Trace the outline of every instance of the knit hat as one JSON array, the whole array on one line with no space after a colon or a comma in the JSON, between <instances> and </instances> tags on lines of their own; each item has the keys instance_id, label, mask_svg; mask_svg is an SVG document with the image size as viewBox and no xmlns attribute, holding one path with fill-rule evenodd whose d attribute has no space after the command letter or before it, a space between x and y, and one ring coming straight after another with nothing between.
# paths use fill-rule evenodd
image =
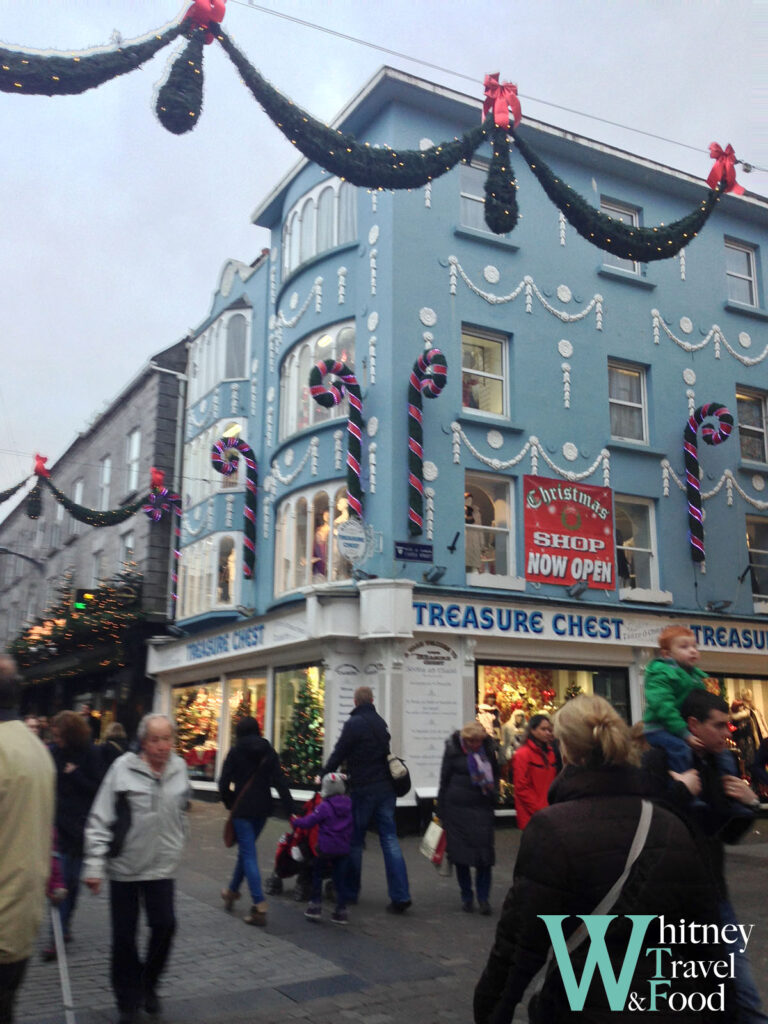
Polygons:
<instances>
[{"instance_id":1,"label":"knit hat","mask_svg":"<svg viewBox=\"0 0 768 1024\"><path fill-rule=\"evenodd\" d=\"M332 772L323 776L321 784L321 796L324 798L334 795L342 795L346 793L346 783L347 779L344 774L336 772Z\"/></svg>"}]
</instances>

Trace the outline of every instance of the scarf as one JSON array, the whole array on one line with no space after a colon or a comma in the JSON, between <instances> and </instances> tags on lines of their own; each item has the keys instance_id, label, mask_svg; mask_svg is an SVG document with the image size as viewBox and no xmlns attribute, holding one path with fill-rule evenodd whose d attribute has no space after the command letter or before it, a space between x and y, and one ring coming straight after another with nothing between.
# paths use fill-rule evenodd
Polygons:
<instances>
[{"instance_id":1,"label":"scarf","mask_svg":"<svg viewBox=\"0 0 768 1024\"><path fill-rule=\"evenodd\" d=\"M467 761L469 774L472 784L479 787L486 796L494 791L494 779L492 766L485 752L481 747L477 752L468 751L462 744L462 748L467 755Z\"/></svg>"}]
</instances>

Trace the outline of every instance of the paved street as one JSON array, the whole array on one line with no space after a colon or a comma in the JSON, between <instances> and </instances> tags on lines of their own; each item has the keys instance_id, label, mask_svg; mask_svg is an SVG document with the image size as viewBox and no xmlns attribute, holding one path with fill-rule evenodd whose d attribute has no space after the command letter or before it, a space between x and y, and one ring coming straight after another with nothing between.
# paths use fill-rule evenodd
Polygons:
<instances>
[{"instance_id":1,"label":"paved street","mask_svg":"<svg viewBox=\"0 0 768 1024\"><path fill-rule=\"evenodd\" d=\"M292 900L292 879L286 882L286 895L269 899L269 923L266 929L247 927L240 918L247 909L245 893L234 915L223 911L218 893L228 880L235 854L221 844L222 805L195 802L191 813L192 837L179 878L178 910L179 928L171 962L161 988L164 1024L303 1021L309 1024L426 1024L471 1021L471 995L492 940L496 919L461 913L455 878L442 878L418 852L418 838L410 835L403 840L415 906L401 918L385 913L386 897L383 866L376 836L370 836L364 863L364 880L360 903L351 909L348 928L332 926L328 907L321 925L304 920L303 905ZM78 1024L106 1024L115 1018L108 978L108 902L85 891L81 895L68 955ZM768 857L768 821L762 820L729 860L728 872L739 920L755 925L750 950L759 988L768 997L768 903L765 898ZM56 963L43 964L37 956L30 966L18 1006L18 1024L59 1024L64 1020ZM509 884L519 840L518 830L504 827L497 831L497 859L491 903L497 909ZM263 877L269 875L275 847L285 822L270 820L258 844Z\"/></svg>"}]
</instances>

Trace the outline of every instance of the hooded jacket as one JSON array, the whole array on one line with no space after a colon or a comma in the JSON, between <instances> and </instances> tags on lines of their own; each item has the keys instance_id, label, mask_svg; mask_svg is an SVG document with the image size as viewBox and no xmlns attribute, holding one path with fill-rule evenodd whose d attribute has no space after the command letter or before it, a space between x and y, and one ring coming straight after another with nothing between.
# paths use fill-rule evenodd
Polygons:
<instances>
[{"instance_id":1,"label":"hooded jacket","mask_svg":"<svg viewBox=\"0 0 768 1024\"><path fill-rule=\"evenodd\" d=\"M704 682L705 674L698 668L687 669L671 659L657 658L650 662L646 668L644 688L646 705L644 715L644 721L648 727L660 728L673 735L684 738L688 735L687 725L679 711L685 699L693 689L706 689Z\"/></svg>"},{"instance_id":2,"label":"hooded jacket","mask_svg":"<svg viewBox=\"0 0 768 1024\"><path fill-rule=\"evenodd\" d=\"M293 802L287 780L282 769L278 755L267 739L254 734L239 737L226 756L219 781L219 793L227 809L231 809L249 780L254 779L237 805L234 816L238 818L267 818L273 813L272 786L277 790L287 817L293 813Z\"/></svg>"},{"instance_id":3,"label":"hooded jacket","mask_svg":"<svg viewBox=\"0 0 768 1024\"><path fill-rule=\"evenodd\" d=\"M530 821L532 815L547 805L547 797L549 789L557 774L557 756L554 747L547 745L546 749L530 736L519 748L514 755L513 762L514 797L518 828L524 829Z\"/></svg>"},{"instance_id":4,"label":"hooded jacket","mask_svg":"<svg viewBox=\"0 0 768 1024\"><path fill-rule=\"evenodd\" d=\"M107 773L92 805L85 831L85 859L83 869L83 878L101 878L106 876L115 881L148 881L175 877L188 834L186 813L192 793L184 761L172 752L161 776L157 776L139 755L129 751L117 759ZM118 798L123 793L127 799L130 822L121 851L117 856L108 859L108 851L113 839L112 827L118 818Z\"/></svg>"},{"instance_id":5,"label":"hooded jacket","mask_svg":"<svg viewBox=\"0 0 768 1024\"><path fill-rule=\"evenodd\" d=\"M318 824L317 851L323 857L337 857L347 855L350 850L353 828L352 805L350 797L345 794L335 794L322 799L316 810L300 818L293 819L292 823L295 828L309 829Z\"/></svg>"},{"instance_id":6,"label":"hooded jacket","mask_svg":"<svg viewBox=\"0 0 768 1024\"><path fill-rule=\"evenodd\" d=\"M494 828L494 807L498 784L499 773L492 738L486 737L483 742L483 751L491 766L494 778L494 792L485 794L479 786L473 784L470 776L467 753L462 749L460 731L456 731L446 740L441 767L437 804L438 814L446 831L446 851L451 863L478 867L491 866L495 863Z\"/></svg>"}]
</instances>

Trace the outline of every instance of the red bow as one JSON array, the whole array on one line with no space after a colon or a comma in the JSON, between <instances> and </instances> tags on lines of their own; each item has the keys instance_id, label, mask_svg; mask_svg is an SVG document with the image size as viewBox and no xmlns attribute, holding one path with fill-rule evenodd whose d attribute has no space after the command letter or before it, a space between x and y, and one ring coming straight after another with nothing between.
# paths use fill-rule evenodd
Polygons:
<instances>
[{"instance_id":1,"label":"red bow","mask_svg":"<svg viewBox=\"0 0 768 1024\"><path fill-rule=\"evenodd\" d=\"M226 0L195 0L184 16L184 20L188 19L198 26L208 28L205 38L206 44L212 42L214 37L210 27L212 23L221 23L224 17Z\"/></svg>"},{"instance_id":2,"label":"red bow","mask_svg":"<svg viewBox=\"0 0 768 1024\"><path fill-rule=\"evenodd\" d=\"M485 97L483 108L483 120L493 108L495 126L509 128L509 110L511 109L515 126L521 121L521 107L517 95L517 86L512 83L499 83L500 72L492 74L486 74L484 83Z\"/></svg>"},{"instance_id":3,"label":"red bow","mask_svg":"<svg viewBox=\"0 0 768 1024\"><path fill-rule=\"evenodd\" d=\"M150 472L150 485L152 489L161 489L164 485L164 480L165 476L165 472L154 467L151 467Z\"/></svg>"},{"instance_id":4,"label":"red bow","mask_svg":"<svg viewBox=\"0 0 768 1024\"><path fill-rule=\"evenodd\" d=\"M735 170L736 156L735 152L729 143L724 151L717 143L713 142L709 146L710 157L716 161L707 179L707 183L711 189L717 188L721 181L725 181L724 192L732 192L736 195L744 195L745 189L737 183Z\"/></svg>"},{"instance_id":5,"label":"red bow","mask_svg":"<svg viewBox=\"0 0 768 1024\"><path fill-rule=\"evenodd\" d=\"M47 461L47 457L39 454L35 455L34 469L33 471L35 475L46 478L50 477L50 471L46 468L45 464Z\"/></svg>"}]
</instances>

